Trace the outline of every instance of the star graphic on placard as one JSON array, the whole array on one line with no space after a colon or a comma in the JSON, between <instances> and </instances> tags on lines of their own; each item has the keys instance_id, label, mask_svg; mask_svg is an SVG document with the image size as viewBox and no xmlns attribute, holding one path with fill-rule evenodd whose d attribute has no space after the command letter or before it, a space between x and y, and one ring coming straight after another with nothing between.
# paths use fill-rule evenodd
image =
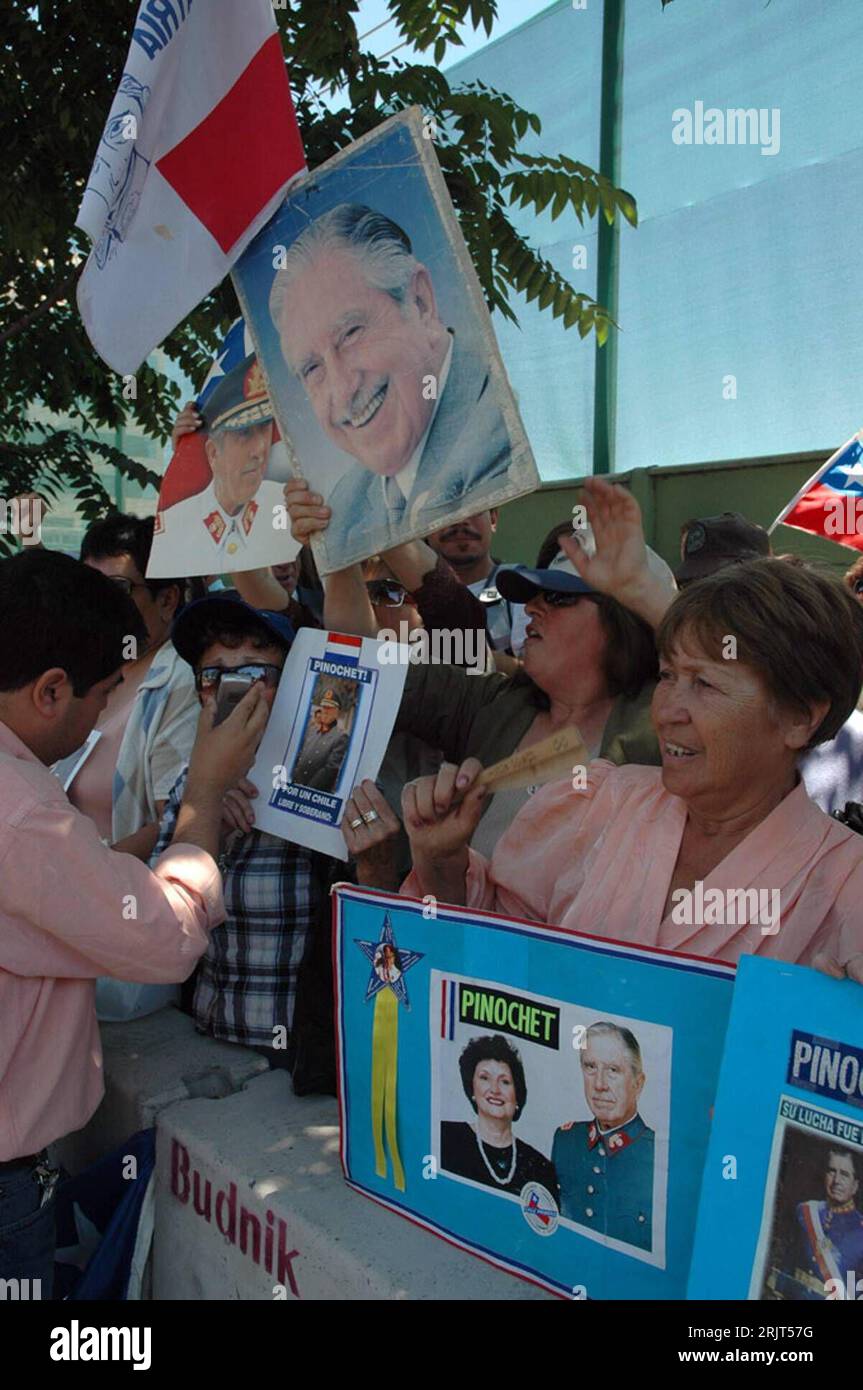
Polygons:
<instances>
[{"instance_id":1,"label":"star graphic on placard","mask_svg":"<svg viewBox=\"0 0 863 1390\"><path fill-rule=\"evenodd\" d=\"M376 943L355 939L355 943L371 962L371 970L365 997L366 1003L382 989L389 988L406 1008L410 1007L404 976L408 970L422 958L425 954L398 947L393 934L389 913L384 918L380 938Z\"/></svg>"}]
</instances>

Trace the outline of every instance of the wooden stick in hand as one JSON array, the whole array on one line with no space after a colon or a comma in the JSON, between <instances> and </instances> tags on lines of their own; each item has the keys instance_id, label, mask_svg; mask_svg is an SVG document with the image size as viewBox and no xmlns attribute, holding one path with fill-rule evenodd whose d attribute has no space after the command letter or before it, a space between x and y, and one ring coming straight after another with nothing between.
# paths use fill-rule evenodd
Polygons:
<instances>
[{"instance_id":1,"label":"wooden stick in hand","mask_svg":"<svg viewBox=\"0 0 863 1390\"><path fill-rule=\"evenodd\" d=\"M578 729L573 726L560 730L538 743L515 753L483 770L478 780L492 792L540 785L570 777L574 766L587 764L589 760L588 750Z\"/></svg>"}]
</instances>

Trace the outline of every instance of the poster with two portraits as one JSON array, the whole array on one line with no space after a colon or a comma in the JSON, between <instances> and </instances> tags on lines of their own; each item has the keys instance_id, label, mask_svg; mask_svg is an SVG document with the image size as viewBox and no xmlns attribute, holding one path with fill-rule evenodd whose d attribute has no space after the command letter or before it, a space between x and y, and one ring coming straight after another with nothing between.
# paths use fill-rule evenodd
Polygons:
<instances>
[{"instance_id":1,"label":"poster with two portraits","mask_svg":"<svg viewBox=\"0 0 863 1390\"><path fill-rule=\"evenodd\" d=\"M334 901L334 949L343 1169L351 1187L437 1235L561 1297L580 1299L831 1301L863 1299L863 1021L859 984L768 958L743 955L738 966L596 938L483 912L341 886ZM390 992L389 1059L377 1055L385 1032L379 997Z\"/></svg>"},{"instance_id":2,"label":"poster with two portraits","mask_svg":"<svg viewBox=\"0 0 863 1390\"><path fill-rule=\"evenodd\" d=\"M343 1169L348 1182L360 1192L457 1245L566 1299L669 1299L685 1297L699 1195L734 975L730 965L610 942L491 914L342 886L335 893L334 951Z\"/></svg>"}]
</instances>

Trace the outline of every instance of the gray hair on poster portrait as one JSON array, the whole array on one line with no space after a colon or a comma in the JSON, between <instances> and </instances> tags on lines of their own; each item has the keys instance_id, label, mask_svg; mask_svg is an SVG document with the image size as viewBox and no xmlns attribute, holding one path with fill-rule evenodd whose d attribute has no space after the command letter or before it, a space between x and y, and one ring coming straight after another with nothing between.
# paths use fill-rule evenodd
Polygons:
<instances>
[{"instance_id":1,"label":"gray hair on poster portrait","mask_svg":"<svg viewBox=\"0 0 863 1390\"><path fill-rule=\"evenodd\" d=\"M271 392L277 420L295 474L306 478L331 511L330 524L315 537L315 559L324 575L532 490L539 479L500 356L486 302L435 155L423 133L420 111L413 109L393 117L330 160L294 187L260 239L242 255L233 275Z\"/></svg>"},{"instance_id":2,"label":"gray hair on poster portrait","mask_svg":"<svg viewBox=\"0 0 863 1390\"><path fill-rule=\"evenodd\" d=\"M318 256L334 250L349 249L360 259L368 283L391 296L398 304L403 304L413 275L419 265L408 234L388 217L361 204L342 203L313 221L288 250L273 282L268 304L275 329L280 333L285 296L293 280Z\"/></svg>"}]
</instances>

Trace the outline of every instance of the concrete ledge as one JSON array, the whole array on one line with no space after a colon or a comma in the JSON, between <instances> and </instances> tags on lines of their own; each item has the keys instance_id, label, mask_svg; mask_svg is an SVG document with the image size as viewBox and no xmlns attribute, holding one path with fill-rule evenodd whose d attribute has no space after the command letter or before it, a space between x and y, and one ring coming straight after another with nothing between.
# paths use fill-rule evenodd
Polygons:
<instances>
[{"instance_id":1,"label":"concrete ledge","mask_svg":"<svg viewBox=\"0 0 863 1390\"><path fill-rule=\"evenodd\" d=\"M166 1107L193 1097L223 1098L240 1089L248 1079L268 1069L266 1060L248 1048L215 1041L196 1032L192 1020L171 1005L142 1019L123 1023L100 1024L104 1061L105 1096L94 1116L83 1129L64 1138L56 1147L57 1155L72 1174L78 1173L140 1129L153 1125L156 1116Z\"/></svg>"},{"instance_id":2,"label":"concrete ledge","mask_svg":"<svg viewBox=\"0 0 863 1390\"><path fill-rule=\"evenodd\" d=\"M272 1072L249 1081L243 1090L216 1103L195 1099L163 1109L157 1117L157 1183L152 1296L158 1300L406 1300L544 1300L553 1296L458 1249L346 1187L340 1166L337 1104L332 1098L295 1096L286 1073Z\"/></svg>"}]
</instances>

